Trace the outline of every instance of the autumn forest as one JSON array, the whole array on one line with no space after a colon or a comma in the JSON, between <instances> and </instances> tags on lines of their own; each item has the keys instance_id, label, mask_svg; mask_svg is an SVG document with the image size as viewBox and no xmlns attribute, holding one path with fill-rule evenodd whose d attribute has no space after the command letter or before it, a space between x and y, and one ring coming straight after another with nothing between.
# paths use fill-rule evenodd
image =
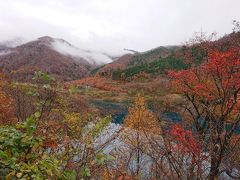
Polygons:
<instances>
[{"instance_id":1,"label":"autumn forest","mask_svg":"<svg viewBox=\"0 0 240 180\"><path fill-rule=\"evenodd\" d=\"M234 20L232 32L217 38L215 33L209 34L201 32L196 34L186 42L178 46L163 46L144 52L129 52L120 57L115 57L112 62L99 65L95 63L91 64L82 58L77 61L71 56L64 55L50 48L50 44L54 42L61 42L70 47L64 40L44 37L13 48L0 47L0 179L60 179L73 180L77 179L122 180L147 179L151 180L168 179L207 179L211 180L222 179L240 179L240 23Z\"/></svg>"}]
</instances>

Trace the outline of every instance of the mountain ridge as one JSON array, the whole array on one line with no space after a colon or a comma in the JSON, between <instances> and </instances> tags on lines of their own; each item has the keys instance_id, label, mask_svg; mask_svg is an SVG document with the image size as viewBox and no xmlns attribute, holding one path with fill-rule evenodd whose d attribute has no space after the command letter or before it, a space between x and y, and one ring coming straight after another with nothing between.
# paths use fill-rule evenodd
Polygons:
<instances>
[{"instance_id":1,"label":"mountain ridge","mask_svg":"<svg viewBox=\"0 0 240 180\"><path fill-rule=\"evenodd\" d=\"M69 80L81 78L88 74L89 71L87 67L91 66L86 60L78 58L78 62L71 57L62 54L56 51L50 47L51 42L55 39L45 36L34 41L31 41L13 48L5 48L3 52L8 52L0 56L0 66L6 74L15 79L25 81L31 79L34 74L34 72L38 70L46 72L60 78L64 80Z\"/></svg>"}]
</instances>

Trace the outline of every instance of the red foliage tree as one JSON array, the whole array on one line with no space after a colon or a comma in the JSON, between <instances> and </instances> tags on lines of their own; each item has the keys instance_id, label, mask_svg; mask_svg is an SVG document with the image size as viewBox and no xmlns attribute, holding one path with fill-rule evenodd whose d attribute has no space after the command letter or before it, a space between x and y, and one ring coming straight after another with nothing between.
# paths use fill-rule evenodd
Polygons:
<instances>
[{"instance_id":1,"label":"red foliage tree","mask_svg":"<svg viewBox=\"0 0 240 180\"><path fill-rule=\"evenodd\" d=\"M227 151L234 152L234 146L231 146L231 140L237 128L240 124L240 62L239 49L234 49L224 52L212 52L209 55L209 60L198 67L194 67L190 69L177 72L170 72L169 75L173 80L173 84L177 92L182 94L187 98L186 109L189 113L192 125L196 128L196 134L199 140L203 142L209 141L205 145L209 152L211 163L210 168L209 179L216 179L220 174L220 167L223 168L223 162L227 160ZM227 125L231 127L230 130L225 129Z\"/></svg>"},{"instance_id":2,"label":"red foliage tree","mask_svg":"<svg viewBox=\"0 0 240 180\"><path fill-rule=\"evenodd\" d=\"M192 153L193 155L193 159L194 159L201 154L201 150L200 146L195 139L191 130L185 130L181 125L177 124L175 125L173 125L171 129L170 134L174 139L177 143L175 147L175 149L179 151L179 150L183 153Z\"/></svg>"},{"instance_id":3,"label":"red foliage tree","mask_svg":"<svg viewBox=\"0 0 240 180\"><path fill-rule=\"evenodd\" d=\"M195 137L192 131L193 130L188 130L184 129L182 125L176 124L177 125L173 125L169 133L171 138L173 139L174 143L170 145L170 149L173 154L179 154L183 155L183 159L185 160L180 160L180 162L185 164L190 164L188 170L188 175L186 175L190 178L191 178L197 177L196 178L204 177L204 163L208 158L208 154L207 156L205 152L204 154L204 149L201 142Z\"/></svg>"}]
</instances>

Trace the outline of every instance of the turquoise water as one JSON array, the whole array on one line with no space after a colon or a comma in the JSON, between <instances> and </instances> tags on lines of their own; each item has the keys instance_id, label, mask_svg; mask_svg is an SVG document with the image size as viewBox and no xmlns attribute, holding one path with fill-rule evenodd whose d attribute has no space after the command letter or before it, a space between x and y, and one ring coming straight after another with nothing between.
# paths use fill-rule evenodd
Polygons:
<instances>
[{"instance_id":1,"label":"turquoise water","mask_svg":"<svg viewBox=\"0 0 240 180\"><path fill-rule=\"evenodd\" d=\"M122 111L114 115L113 116L113 122L117 124L123 124L124 119L128 113L128 111L126 110L124 111Z\"/></svg>"},{"instance_id":2,"label":"turquoise water","mask_svg":"<svg viewBox=\"0 0 240 180\"><path fill-rule=\"evenodd\" d=\"M107 115L111 114L113 119L113 122L117 124L123 124L124 119L128 113L128 111L129 103L119 103L115 102L98 100L95 100L91 102L92 105L99 109L104 114L102 115ZM175 112L169 111L165 111L160 114L160 116L163 120L163 121L167 122L166 128L168 128L168 124L169 125L176 123L181 123L183 119L182 119L181 115ZM231 129L232 125L227 123L226 128L227 131ZM235 133L240 134L240 126L238 126L237 131L236 129ZM202 118L200 121L204 121ZM194 128L193 126L193 130L194 132Z\"/></svg>"},{"instance_id":3,"label":"turquoise water","mask_svg":"<svg viewBox=\"0 0 240 180\"><path fill-rule=\"evenodd\" d=\"M165 119L166 119L171 122L176 123L180 123L182 120L182 118L178 113L169 111L166 111L162 113L161 116L162 117Z\"/></svg>"},{"instance_id":4,"label":"turquoise water","mask_svg":"<svg viewBox=\"0 0 240 180\"><path fill-rule=\"evenodd\" d=\"M227 124L225 127L227 131L231 130L232 126L231 124ZM240 134L240 124L235 131L236 134Z\"/></svg>"},{"instance_id":5,"label":"turquoise water","mask_svg":"<svg viewBox=\"0 0 240 180\"><path fill-rule=\"evenodd\" d=\"M91 104L100 110L103 114L103 115L107 115L111 114L113 119L113 122L117 124L123 124L124 119L128 113L128 109L129 105L128 103L119 103L115 102L98 100L93 100L95 101L91 101ZM160 115L163 119L173 123L178 123L182 121L182 117L178 114L175 112L165 111Z\"/></svg>"},{"instance_id":6,"label":"turquoise water","mask_svg":"<svg viewBox=\"0 0 240 180\"><path fill-rule=\"evenodd\" d=\"M92 101L91 100L91 104L97 108L102 112L102 115L112 115L113 121L114 123L119 124L123 124L123 121L127 114L128 114L128 110L129 104L127 103L120 103L108 101L96 100Z\"/></svg>"}]
</instances>

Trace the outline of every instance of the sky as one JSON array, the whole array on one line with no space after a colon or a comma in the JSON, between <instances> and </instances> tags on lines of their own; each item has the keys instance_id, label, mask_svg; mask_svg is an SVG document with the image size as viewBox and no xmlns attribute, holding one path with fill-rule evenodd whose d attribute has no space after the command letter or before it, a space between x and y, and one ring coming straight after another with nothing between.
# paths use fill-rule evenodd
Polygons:
<instances>
[{"instance_id":1,"label":"sky","mask_svg":"<svg viewBox=\"0 0 240 180\"><path fill-rule=\"evenodd\" d=\"M216 31L220 36L231 32L233 27L232 20L240 20L240 0L0 0L0 41L4 41L15 38L21 38L25 41L33 40L39 37L48 35L52 37L65 39L76 46L80 48L100 51L115 54L121 53L124 48L140 51L145 51L159 46L168 45L179 45L191 38L195 32L201 31L211 33Z\"/></svg>"}]
</instances>

